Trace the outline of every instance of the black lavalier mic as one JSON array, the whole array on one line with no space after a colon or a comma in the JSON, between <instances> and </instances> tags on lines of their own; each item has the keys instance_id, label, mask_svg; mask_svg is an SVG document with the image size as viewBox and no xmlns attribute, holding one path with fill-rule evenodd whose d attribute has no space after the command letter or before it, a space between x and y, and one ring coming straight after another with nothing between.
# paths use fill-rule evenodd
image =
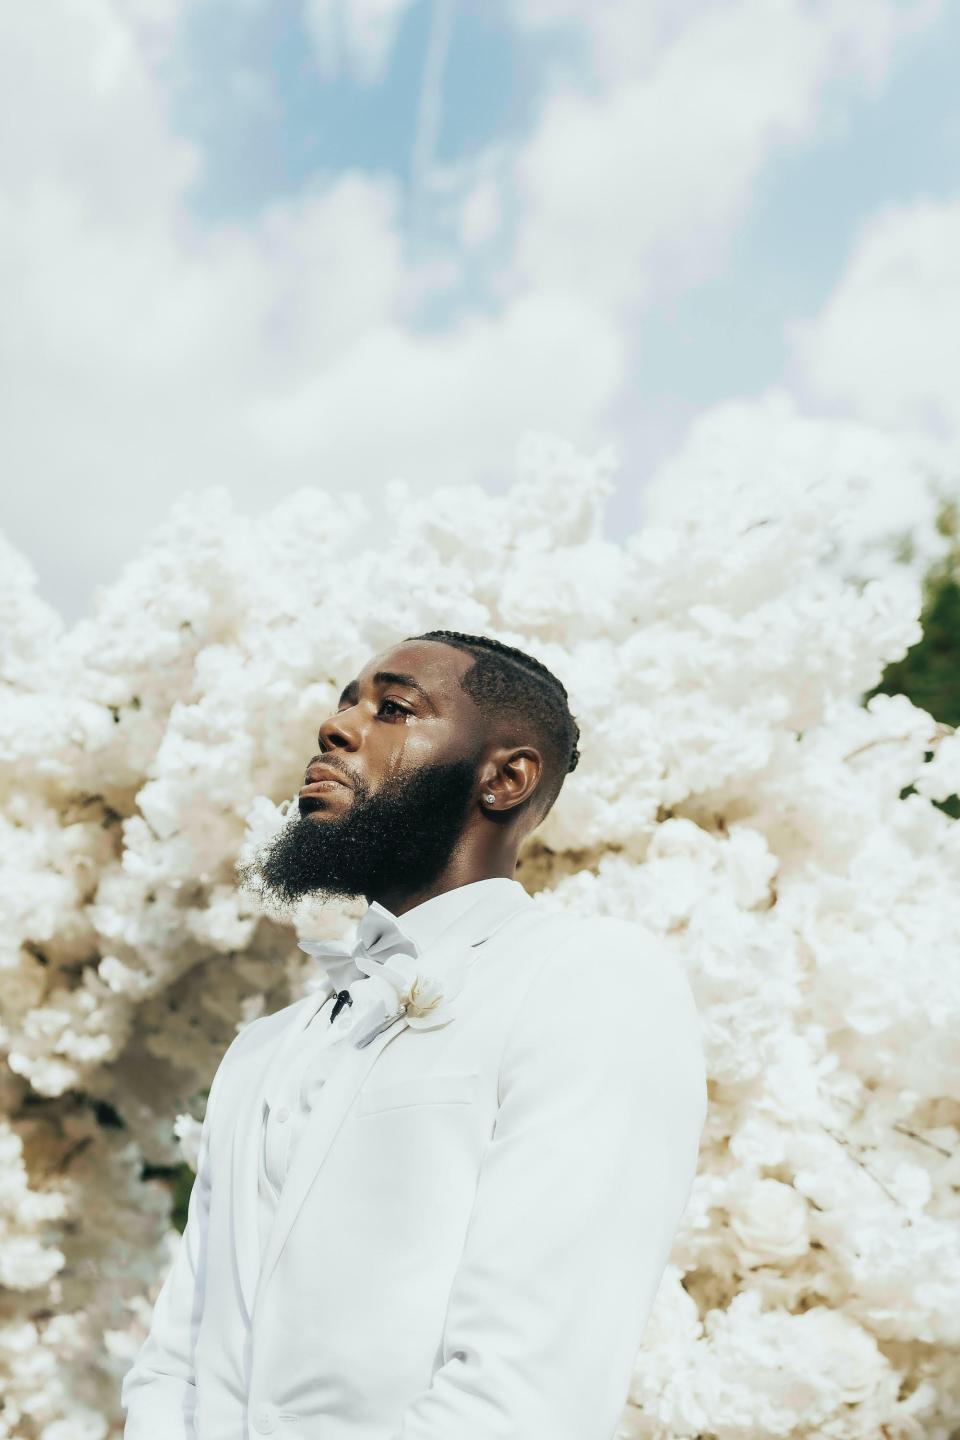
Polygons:
<instances>
[{"instance_id":1,"label":"black lavalier mic","mask_svg":"<svg viewBox=\"0 0 960 1440\"><path fill-rule=\"evenodd\" d=\"M344 989L337 993L336 1001L332 1009L330 1018L332 1023L336 1018L342 1007L346 1004L352 1005L353 1002L348 989Z\"/></svg>"}]
</instances>

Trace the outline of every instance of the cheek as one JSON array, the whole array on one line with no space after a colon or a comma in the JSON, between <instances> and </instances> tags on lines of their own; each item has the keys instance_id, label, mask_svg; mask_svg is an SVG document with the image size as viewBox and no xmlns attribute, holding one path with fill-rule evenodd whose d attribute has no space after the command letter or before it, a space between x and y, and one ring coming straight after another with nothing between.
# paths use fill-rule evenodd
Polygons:
<instances>
[{"instance_id":1,"label":"cheek","mask_svg":"<svg viewBox=\"0 0 960 1440\"><path fill-rule=\"evenodd\" d=\"M434 728L427 732L426 728L410 723L402 725L397 723L396 732L388 736L373 760L377 767L380 781L390 779L454 758L457 751L453 736L442 736Z\"/></svg>"},{"instance_id":2,"label":"cheek","mask_svg":"<svg viewBox=\"0 0 960 1440\"><path fill-rule=\"evenodd\" d=\"M408 724L397 723L378 738L378 745L371 757L371 767L377 772L371 776L372 783L379 784L393 779L422 763L422 758L418 758L418 751L424 758L427 750L421 737L419 745Z\"/></svg>"}]
</instances>

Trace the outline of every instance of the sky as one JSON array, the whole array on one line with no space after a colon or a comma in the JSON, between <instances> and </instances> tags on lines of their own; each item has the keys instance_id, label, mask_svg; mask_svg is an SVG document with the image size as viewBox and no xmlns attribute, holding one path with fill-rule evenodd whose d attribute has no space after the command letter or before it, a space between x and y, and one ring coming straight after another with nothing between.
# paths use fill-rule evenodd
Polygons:
<instances>
[{"instance_id":1,"label":"sky","mask_svg":"<svg viewBox=\"0 0 960 1440\"><path fill-rule=\"evenodd\" d=\"M960 456L960 5L939 0L486 0L49 0L0 15L0 315L0 450L5 478L0 527L35 567L40 593L74 622L186 491L224 484L243 513L256 513L303 485L371 495L399 475L416 487L478 480L494 492L508 485L518 444L529 431L555 435L588 452L613 447L619 476L606 521L611 536L639 525L652 502L733 434L746 463L761 465L777 446L817 463L855 451L889 477L885 505L910 508L908 458Z\"/></svg>"}]
</instances>

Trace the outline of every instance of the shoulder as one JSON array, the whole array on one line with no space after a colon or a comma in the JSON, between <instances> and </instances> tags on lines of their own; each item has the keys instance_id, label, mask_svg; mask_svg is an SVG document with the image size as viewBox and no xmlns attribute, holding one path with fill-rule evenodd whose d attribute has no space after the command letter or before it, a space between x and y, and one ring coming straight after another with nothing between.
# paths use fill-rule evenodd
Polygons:
<instances>
[{"instance_id":1,"label":"shoulder","mask_svg":"<svg viewBox=\"0 0 960 1440\"><path fill-rule=\"evenodd\" d=\"M568 916L565 926L555 927L511 1025L502 1056L501 1081L503 1092L519 1088L533 1095L620 1096L619 1104L630 1105L640 1096L671 1096L670 1105L687 1104L692 1115L705 1112L706 1076L700 1022L693 994L682 960L665 939L638 922L610 916Z\"/></svg>"},{"instance_id":2,"label":"shoulder","mask_svg":"<svg viewBox=\"0 0 960 1440\"><path fill-rule=\"evenodd\" d=\"M537 947L541 952L534 983L546 986L565 978L580 984L619 985L633 992L662 989L689 993L689 986L682 963L665 938L638 921L607 915L552 914L543 916L544 924L537 934Z\"/></svg>"},{"instance_id":3,"label":"shoulder","mask_svg":"<svg viewBox=\"0 0 960 1440\"><path fill-rule=\"evenodd\" d=\"M519 1027L549 1029L555 1039L576 1029L582 1043L595 1034L600 1045L606 1037L657 1031L670 1034L687 1033L699 1040L699 1022L693 994L682 959L665 938L639 922L614 916L558 915L554 912L536 939L537 949L542 946L519 1018Z\"/></svg>"}]
</instances>

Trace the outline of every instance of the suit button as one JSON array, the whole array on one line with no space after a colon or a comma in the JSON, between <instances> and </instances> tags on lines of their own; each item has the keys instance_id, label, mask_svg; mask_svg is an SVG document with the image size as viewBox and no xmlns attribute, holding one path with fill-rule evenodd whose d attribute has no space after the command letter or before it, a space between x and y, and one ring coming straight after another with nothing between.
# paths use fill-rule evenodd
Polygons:
<instances>
[{"instance_id":1,"label":"suit button","mask_svg":"<svg viewBox=\"0 0 960 1440\"><path fill-rule=\"evenodd\" d=\"M272 1433L276 1429L277 1420L275 1407L265 1402L257 1407L254 1418L254 1425L258 1432L265 1434Z\"/></svg>"},{"instance_id":2,"label":"suit button","mask_svg":"<svg viewBox=\"0 0 960 1440\"><path fill-rule=\"evenodd\" d=\"M276 1113L276 1118L278 1122L283 1123L288 1119L290 1113L288 1107L284 1106L280 1106Z\"/></svg>"}]
</instances>

